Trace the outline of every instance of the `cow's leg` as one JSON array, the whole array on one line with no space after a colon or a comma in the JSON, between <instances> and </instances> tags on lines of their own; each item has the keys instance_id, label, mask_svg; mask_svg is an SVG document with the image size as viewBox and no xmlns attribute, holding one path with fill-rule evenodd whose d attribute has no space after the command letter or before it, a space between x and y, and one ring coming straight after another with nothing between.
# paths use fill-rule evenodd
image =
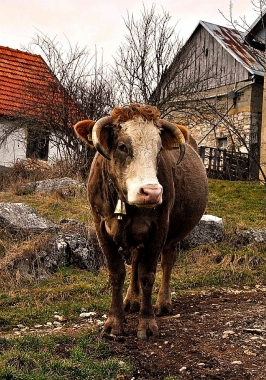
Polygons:
<instances>
[{"instance_id":1,"label":"cow's leg","mask_svg":"<svg viewBox=\"0 0 266 380\"><path fill-rule=\"evenodd\" d=\"M111 286L112 291L112 295L111 304L107 320L104 325L103 330L104 333L116 335L120 335L124 333L123 325L124 321L123 296L123 288L126 272L125 265L120 253L118 251L118 246L109 238L107 234L103 223L102 224L98 223L98 225L96 224L98 238L102 249L107 261L107 265L109 272L109 279Z\"/></svg>"},{"instance_id":2,"label":"cow's leg","mask_svg":"<svg viewBox=\"0 0 266 380\"><path fill-rule=\"evenodd\" d=\"M143 255L139 264L139 279L142 292L142 300L139 317L139 323L137 333L138 338L142 339L146 339L148 335L158 336L158 327L156 322L155 317L154 311L152 305L152 291L155 278L157 261L157 257L155 258L150 255Z\"/></svg>"},{"instance_id":3,"label":"cow's leg","mask_svg":"<svg viewBox=\"0 0 266 380\"><path fill-rule=\"evenodd\" d=\"M157 317L158 316L164 315L172 313L171 292L170 284L172 269L176 260L176 245L173 244L163 250L161 256L162 278L162 282L159 291L155 307Z\"/></svg>"},{"instance_id":4,"label":"cow's leg","mask_svg":"<svg viewBox=\"0 0 266 380\"><path fill-rule=\"evenodd\" d=\"M136 312L140 310L140 288L138 274L138 268L140 257L139 251L136 247L132 253L131 275L130 284L127 291L126 296L124 300L124 310L127 312L132 312L130 313Z\"/></svg>"},{"instance_id":5,"label":"cow's leg","mask_svg":"<svg viewBox=\"0 0 266 380\"><path fill-rule=\"evenodd\" d=\"M109 278L112 289L112 297L111 304L107 320L104 325L103 329L105 333L116 335L120 335L124 334L123 324L124 322L123 296L123 286L126 274L125 266L120 254L115 255L114 252L111 257L106 255L109 273Z\"/></svg>"}]
</instances>

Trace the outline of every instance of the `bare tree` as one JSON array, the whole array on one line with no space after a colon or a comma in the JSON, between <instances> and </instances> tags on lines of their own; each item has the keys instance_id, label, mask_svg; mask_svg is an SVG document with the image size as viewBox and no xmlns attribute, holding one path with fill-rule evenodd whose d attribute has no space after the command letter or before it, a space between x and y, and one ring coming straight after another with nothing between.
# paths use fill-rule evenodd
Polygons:
<instances>
[{"instance_id":1,"label":"bare tree","mask_svg":"<svg viewBox=\"0 0 266 380\"><path fill-rule=\"evenodd\" d=\"M136 20L134 16L128 13L127 17L124 21L127 31L124 42L122 42L118 50L113 71L117 82L118 100L122 103L132 102L148 103L156 103L156 98L161 97L159 85L165 72L170 65L182 45L182 43L175 31L175 26L170 26L171 16L167 12L163 10L158 14L156 12L156 7L154 4L149 11L143 4L140 20ZM156 89L156 97L154 93Z\"/></svg>"},{"instance_id":2,"label":"bare tree","mask_svg":"<svg viewBox=\"0 0 266 380\"><path fill-rule=\"evenodd\" d=\"M72 127L78 121L85 118L96 119L109 111L114 105L114 92L109 80L108 68L102 64L102 60L98 60L97 50L91 54L86 48L72 47L68 40L68 49L64 48L57 38L52 39L42 34L37 34L33 39L27 49L31 53L38 53L44 60L49 67L46 71L37 69L34 73L33 83L26 82L25 96L28 100L15 116L17 121L3 130L0 140L3 144L8 136L22 128L26 131L28 141L27 148L27 156L36 154L37 158L44 158L47 154L48 139L57 157L72 159L80 166L87 165L87 161L91 159L93 152L77 140Z\"/></svg>"}]
</instances>

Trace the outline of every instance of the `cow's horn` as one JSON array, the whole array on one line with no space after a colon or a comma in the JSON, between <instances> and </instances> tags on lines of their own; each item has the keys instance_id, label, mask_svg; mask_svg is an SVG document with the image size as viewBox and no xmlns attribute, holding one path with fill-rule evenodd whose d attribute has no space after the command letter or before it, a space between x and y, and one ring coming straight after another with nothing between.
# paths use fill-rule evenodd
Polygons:
<instances>
[{"instance_id":1,"label":"cow's horn","mask_svg":"<svg viewBox=\"0 0 266 380\"><path fill-rule=\"evenodd\" d=\"M180 147L180 153L179 158L176 164L177 165L181 162L184 156L186 148L186 144L184 136L178 127L172 123L162 119L160 119L160 123L161 127L171 132L175 137L178 143L175 145Z\"/></svg>"},{"instance_id":2,"label":"cow's horn","mask_svg":"<svg viewBox=\"0 0 266 380\"><path fill-rule=\"evenodd\" d=\"M100 143L100 135L102 128L108 124L112 123L113 119L111 116L107 116L98 120L93 127L92 132L92 138L93 144L97 151L103 156L107 159L110 160L110 158L105 152L102 147Z\"/></svg>"}]
</instances>

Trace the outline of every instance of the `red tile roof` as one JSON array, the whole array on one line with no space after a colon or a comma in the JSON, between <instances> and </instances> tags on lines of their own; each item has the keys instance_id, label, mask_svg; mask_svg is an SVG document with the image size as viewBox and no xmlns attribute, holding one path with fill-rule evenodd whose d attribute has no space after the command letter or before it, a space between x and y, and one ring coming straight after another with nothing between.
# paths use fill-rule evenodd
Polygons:
<instances>
[{"instance_id":1,"label":"red tile roof","mask_svg":"<svg viewBox=\"0 0 266 380\"><path fill-rule=\"evenodd\" d=\"M46 99L55 99L55 94L52 90L51 84L55 85L59 85L58 81L53 75L41 56L5 47L0 46L0 115L7 116L15 116L30 110L37 110L39 103ZM69 98L72 110L73 111L80 116L81 114L78 108L73 101ZM56 102L62 103L62 97L57 92L56 97Z\"/></svg>"}]
</instances>

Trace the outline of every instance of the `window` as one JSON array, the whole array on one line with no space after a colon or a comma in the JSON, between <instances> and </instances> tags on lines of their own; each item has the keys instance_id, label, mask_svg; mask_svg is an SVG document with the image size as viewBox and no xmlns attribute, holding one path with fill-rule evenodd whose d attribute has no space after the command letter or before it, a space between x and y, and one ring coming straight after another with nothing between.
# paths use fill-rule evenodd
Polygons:
<instances>
[{"instance_id":1,"label":"window","mask_svg":"<svg viewBox=\"0 0 266 380\"><path fill-rule=\"evenodd\" d=\"M225 149L227 148L227 137L221 137L223 138L218 138L217 141L218 148Z\"/></svg>"},{"instance_id":2,"label":"window","mask_svg":"<svg viewBox=\"0 0 266 380\"><path fill-rule=\"evenodd\" d=\"M44 132L36 130L28 129L27 136L26 158L30 158L37 159L46 160L48 159L49 139L49 134L46 132Z\"/></svg>"}]
</instances>

